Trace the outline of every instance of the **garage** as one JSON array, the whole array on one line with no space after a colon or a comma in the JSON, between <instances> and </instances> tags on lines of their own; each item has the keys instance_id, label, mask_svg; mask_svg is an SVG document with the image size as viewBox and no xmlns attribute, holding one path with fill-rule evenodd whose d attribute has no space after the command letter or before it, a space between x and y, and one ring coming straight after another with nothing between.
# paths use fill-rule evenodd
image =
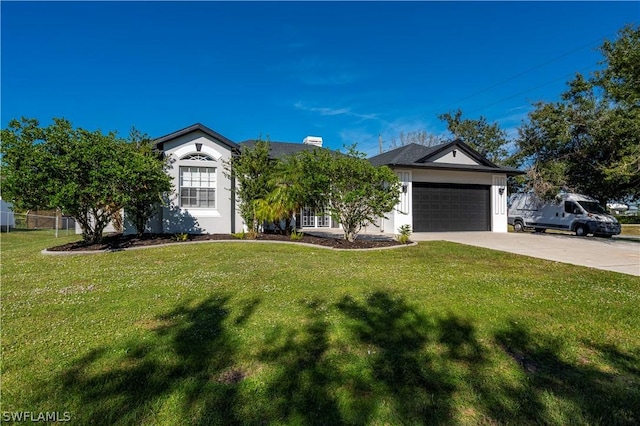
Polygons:
<instances>
[{"instance_id":1,"label":"garage","mask_svg":"<svg viewBox=\"0 0 640 426\"><path fill-rule=\"evenodd\" d=\"M490 186L486 185L456 184L413 182L412 198L413 202L413 232L474 231L491 231L491 211Z\"/></svg>"}]
</instances>

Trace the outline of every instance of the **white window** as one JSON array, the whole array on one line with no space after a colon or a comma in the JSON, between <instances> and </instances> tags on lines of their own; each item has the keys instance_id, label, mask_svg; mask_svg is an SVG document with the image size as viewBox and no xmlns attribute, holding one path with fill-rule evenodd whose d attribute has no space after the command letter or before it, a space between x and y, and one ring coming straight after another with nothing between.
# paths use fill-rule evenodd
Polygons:
<instances>
[{"instance_id":1,"label":"white window","mask_svg":"<svg viewBox=\"0 0 640 426\"><path fill-rule=\"evenodd\" d=\"M215 208L216 178L216 168L208 167L180 167L180 207L210 208Z\"/></svg>"}]
</instances>

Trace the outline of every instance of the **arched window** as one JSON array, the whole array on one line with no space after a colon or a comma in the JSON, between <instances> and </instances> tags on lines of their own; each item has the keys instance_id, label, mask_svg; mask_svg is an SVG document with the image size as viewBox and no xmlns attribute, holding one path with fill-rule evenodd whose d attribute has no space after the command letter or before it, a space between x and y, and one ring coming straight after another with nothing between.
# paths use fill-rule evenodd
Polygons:
<instances>
[{"instance_id":1,"label":"arched window","mask_svg":"<svg viewBox=\"0 0 640 426\"><path fill-rule=\"evenodd\" d=\"M201 154L190 154L181 158L181 160L186 160L205 161L215 161L213 158L207 155Z\"/></svg>"}]
</instances>

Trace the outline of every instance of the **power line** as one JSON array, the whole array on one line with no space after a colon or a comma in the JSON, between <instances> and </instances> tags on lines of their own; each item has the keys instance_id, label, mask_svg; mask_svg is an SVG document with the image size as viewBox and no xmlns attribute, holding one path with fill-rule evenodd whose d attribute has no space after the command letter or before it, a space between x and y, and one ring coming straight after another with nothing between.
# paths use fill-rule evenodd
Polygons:
<instances>
[{"instance_id":1,"label":"power line","mask_svg":"<svg viewBox=\"0 0 640 426\"><path fill-rule=\"evenodd\" d=\"M475 93L464 98L457 100L458 103L476 96L492 89L500 86L506 83L531 72L539 69L545 66L558 61L572 54L602 42L601 40L596 40L587 44L572 50L564 53L559 56L528 69L512 76L500 82L479 91Z\"/></svg>"},{"instance_id":2,"label":"power line","mask_svg":"<svg viewBox=\"0 0 640 426\"><path fill-rule=\"evenodd\" d=\"M576 74L576 72L572 72L564 75L564 76L546 82L526 90L499 100L489 104L467 111L469 113L478 111L486 108L503 102L522 95L527 93L549 85L561 80L564 80ZM597 64L582 70L582 72L591 70L597 68Z\"/></svg>"},{"instance_id":3,"label":"power line","mask_svg":"<svg viewBox=\"0 0 640 426\"><path fill-rule=\"evenodd\" d=\"M602 43L602 39L598 39L574 49L573 49L542 63L507 78L501 81L472 94L459 99L453 103L459 103L507 83L529 73L537 70L562 59L575 53L597 44ZM566 75L539 85L516 94L484 106L472 110L467 112L474 112L497 104L556 82L576 73L573 72ZM378 134L381 135L409 123L417 118L427 115L431 115L439 112L434 110L426 114L420 114L411 118L410 120L405 120L387 128ZM365 143L374 139L374 137L368 137L359 143ZM595 65L583 70L582 71L590 70L596 67ZM614 34L604 35L604 38Z\"/></svg>"}]
</instances>

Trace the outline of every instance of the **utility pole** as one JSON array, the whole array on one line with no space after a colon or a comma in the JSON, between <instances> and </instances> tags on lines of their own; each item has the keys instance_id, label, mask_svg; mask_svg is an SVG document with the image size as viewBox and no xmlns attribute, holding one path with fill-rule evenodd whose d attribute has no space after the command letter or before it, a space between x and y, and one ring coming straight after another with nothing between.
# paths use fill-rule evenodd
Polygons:
<instances>
[{"instance_id":1,"label":"utility pole","mask_svg":"<svg viewBox=\"0 0 640 426\"><path fill-rule=\"evenodd\" d=\"M382 140L381 134L379 134L379 154L382 154L383 153L383 149Z\"/></svg>"}]
</instances>

